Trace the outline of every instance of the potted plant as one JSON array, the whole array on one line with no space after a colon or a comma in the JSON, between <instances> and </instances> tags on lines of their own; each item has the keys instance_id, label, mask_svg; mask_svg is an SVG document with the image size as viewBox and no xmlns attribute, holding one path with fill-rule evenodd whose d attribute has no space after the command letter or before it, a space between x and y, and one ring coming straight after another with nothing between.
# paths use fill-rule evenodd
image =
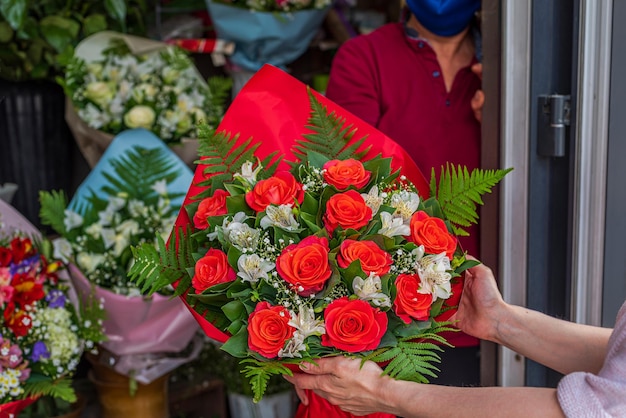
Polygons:
<instances>
[{"instance_id":1,"label":"potted plant","mask_svg":"<svg viewBox=\"0 0 626 418\"><path fill-rule=\"evenodd\" d=\"M61 87L54 82L55 78L63 73L63 66L73 54L74 46L81 40L92 33L107 29L140 34L145 33L145 2L141 0L110 0L106 1L90 0L15 0L0 2L0 99L0 127L0 141L3 151L0 157L0 178L19 184L19 189L12 204L37 227L41 227L38 217L37 195L39 190L62 189L70 191L76 165L70 161L75 145L64 118L65 96ZM34 165L42 175L34 176L31 170Z\"/></svg>"}]
</instances>

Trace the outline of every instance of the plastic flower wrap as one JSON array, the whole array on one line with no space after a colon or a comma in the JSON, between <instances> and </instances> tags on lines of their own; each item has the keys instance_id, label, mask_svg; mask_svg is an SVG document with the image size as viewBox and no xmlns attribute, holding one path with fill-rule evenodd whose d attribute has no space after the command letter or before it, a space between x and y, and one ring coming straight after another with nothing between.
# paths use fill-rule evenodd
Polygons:
<instances>
[{"instance_id":1,"label":"plastic flower wrap","mask_svg":"<svg viewBox=\"0 0 626 418\"><path fill-rule=\"evenodd\" d=\"M76 401L76 395L71 385L71 378L76 370L84 350L94 350L96 344L104 339L102 332L102 320L104 313L98 301L93 298L76 308L71 299L74 295L70 283L63 274L63 264L51 256L52 246L46 241L8 204L0 201L0 306L3 312L0 327L0 405L0 415L13 413L40 396L46 395L72 402Z\"/></svg>"},{"instance_id":2,"label":"plastic flower wrap","mask_svg":"<svg viewBox=\"0 0 626 418\"><path fill-rule=\"evenodd\" d=\"M265 64L270 64L284 69L306 51L317 32L330 6L331 0L256 0L252 1L236 0L232 1L214 0L205 0L217 37L235 43L235 51L227 58L231 65L231 75L233 79L233 94L237 93L255 72Z\"/></svg>"},{"instance_id":3,"label":"plastic flower wrap","mask_svg":"<svg viewBox=\"0 0 626 418\"><path fill-rule=\"evenodd\" d=\"M276 68L268 66L261 70L234 100L216 134L200 141L201 161L168 246L161 244L160 254L151 247L139 248L131 274L147 290L154 291L173 283L208 335L225 343L222 349L243 360L257 400L262 397L268 377L274 374L291 374L289 366L325 356L350 355L383 363L385 373L395 378L423 382L436 375L440 344L447 344L440 332L451 330L450 323L434 320L451 294L451 283L476 262L467 260L456 236L477 220L476 204L508 171L498 170L469 172L461 167L443 167L439 182L431 180L430 188L406 153L388 138Z\"/></svg>"},{"instance_id":4,"label":"plastic flower wrap","mask_svg":"<svg viewBox=\"0 0 626 418\"><path fill-rule=\"evenodd\" d=\"M163 359L169 364L162 367L153 367L159 362L149 354L179 352L187 346L197 330L197 326L187 311L169 297L173 289L162 288L160 293L146 299L128 278L128 271L134 261L130 247L146 243L155 245L155 235L169 236L182 202L182 198L191 181L191 170L155 136L144 130L131 130L117 136L94 169L85 180L69 203L64 193L44 191L40 192L42 223L51 226L60 236L54 243L55 254L62 260L74 264L70 272L78 292L83 297L94 289L97 297L103 299L107 315L104 325L107 341L101 345L117 356L128 356L115 359L117 372L128 375L132 370L139 382L148 383L187 359Z\"/></svg>"},{"instance_id":5,"label":"plastic flower wrap","mask_svg":"<svg viewBox=\"0 0 626 418\"><path fill-rule=\"evenodd\" d=\"M70 126L80 133L81 126L76 126L80 120L89 128L108 135L104 138L77 138L89 163L93 167L113 136L127 129L143 128L152 132L172 147L189 164L197 157L194 146L187 154L181 143L196 143L191 140L197 136L196 127L200 122L216 127L222 117L225 101L230 91L231 83L229 79L221 77L212 77L206 82L198 72L188 54L181 48L145 39L109 32L100 32L86 39L77 47L75 56L66 69L64 79L60 80L71 102L68 106ZM98 154L86 150L97 145L101 148ZM99 141L104 143L91 144L86 141Z\"/></svg>"}]
</instances>

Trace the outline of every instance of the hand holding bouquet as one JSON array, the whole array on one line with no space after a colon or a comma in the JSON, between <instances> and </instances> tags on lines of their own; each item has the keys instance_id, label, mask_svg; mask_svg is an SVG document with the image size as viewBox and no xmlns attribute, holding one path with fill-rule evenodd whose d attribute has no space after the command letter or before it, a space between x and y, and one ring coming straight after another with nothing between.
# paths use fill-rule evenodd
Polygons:
<instances>
[{"instance_id":1,"label":"hand holding bouquet","mask_svg":"<svg viewBox=\"0 0 626 418\"><path fill-rule=\"evenodd\" d=\"M155 291L173 283L209 336L225 341L222 349L243 360L257 400L261 398L270 375L291 373L289 365L333 355L352 355L384 364L385 372L394 378L424 382L436 375L439 345L447 343L439 334L452 328L435 320L445 300L451 296L451 283L476 262L467 260L455 236L477 220L476 208L482 194L488 192L509 170L472 171L449 166L442 170L438 184L434 174L429 190L401 150L395 150L395 158L381 156L398 146L385 139L381 144L364 137L341 116L330 110L307 88L310 109L304 134L289 146L288 126L299 123L293 119L274 129L282 136L264 149L291 148L287 153L263 152L262 143L232 135L225 125L212 137L202 139L200 149L202 158L176 229L167 246L160 244L160 254L148 245L135 250L136 262L130 273L145 290ZM237 96L222 124L238 120L248 100L259 97L256 88L272 88L284 82L284 101L301 99L304 86L273 72L280 71L267 66L258 83L250 83L251 98ZM262 136L273 130L255 127ZM373 153L377 146L383 151Z\"/></svg>"}]
</instances>

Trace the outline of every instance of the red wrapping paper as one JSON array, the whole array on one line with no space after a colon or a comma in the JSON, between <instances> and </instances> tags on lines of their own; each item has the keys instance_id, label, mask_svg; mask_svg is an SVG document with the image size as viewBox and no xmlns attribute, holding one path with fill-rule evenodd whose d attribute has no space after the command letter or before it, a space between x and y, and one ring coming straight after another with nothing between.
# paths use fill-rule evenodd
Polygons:
<instances>
[{"instance_id":1,"label":"red wrapping paper","mask_svg":"<svg viewBox=\"0 0 626 418\"><path fill-rule=\"evenodd\" d=\"M287 162L295 159L291 149L297 139L310 132L306 127L310 112L310 102L306 85L276 67L266 64L252 78L237 95L227 111L217 130L239 135L236 146L252 137L254 143L261 143L256 153L261 159L277 150L284 157L282 169L288 169ZM366 136L363 148L372 146L365 158L366 160L380 154L384 157L392 157L392 168L398 169L415 184L421 197L425 199L429 196L429 185L420 170L403 148L381 132L313 90L314 95L329 111L333 111L358 130L351 141L356 141ZM295 418L340 417L353 417L309 391L309 406L300 405ZM209 337L221 342L226 341L229 336L216 328L188 305L185 301L202 328ZM185 205L204 189L196 185L208 179L202 172L207 166L199 165L195 172L194 178L185 199ZM176 223L177 228L192 224L185 210L181 210ZM367 416L373 418L395 417L388 414L373 414Z\"/></svg>"},{"instance_id":2,"label":"red wrapping paper","mask_svg":"<svg viewBox=\"0 0 626 418\"><path fill-rule=\"evenodd\" d=\"M25 399L11 402L0 405L0 418L17 418L21 411L27 407L34 402L38 398L31 397Z\"/></svg>"}]
</instances>

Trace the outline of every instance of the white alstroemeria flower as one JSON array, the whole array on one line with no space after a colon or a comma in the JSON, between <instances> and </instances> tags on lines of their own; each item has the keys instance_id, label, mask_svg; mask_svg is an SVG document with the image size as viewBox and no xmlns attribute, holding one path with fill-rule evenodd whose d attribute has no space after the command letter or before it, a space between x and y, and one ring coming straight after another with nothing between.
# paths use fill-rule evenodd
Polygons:
<instances>
[{"instance_id":1,"label":"white alstroemeria flower","mask_svg":"<svg viewBox=\"0 0 626 418\"><path fill-rule=\"evenodd\" d=\"M116 231L120 234L128 238L133 235L138 235L140 232L140 226L138 222L133 219L126 219L116 227Z\"/></svg>"},{"instance_id":2,"label":"white alstroemeria flower","mask_svg":"<svg viewBox=\"0 0 626 418\"><path fill-rule=\"evenodd\" d=\"M252 188L257 182L257 175L263 168L261 164L260 160L257 159L257 167L253 171L253 163L249 161L243 163L241 169L241 173L235 173L233 177L238 178L250 187Z\"/></svg>"},{"instance_id":3,"label":"white alstroemeria flower","mask_svg":"<svg viewBox=\"0 0 626 418\"><path fill-rule=\"evenodd\" d=\"M239 272L238 270L237 276L242 278L242 281L246 282L255 283L261 279L268 279L268 273L275 268L275 264L262 258L256 254L244 254L239 257L237 264Z\"/></svg>"},{"instance_id":4,"label":"white alstroemeria flower","mask_svg":"<svg viewBox=\"0 0 626 418\"><path fill-rule=\"evenodd\" d=\"M115 219L117 212L117 211L107 208L107 209L98 213L99 221L103 226L107 226L112 225Z\"/></svg>"},{"instance_id":5,"label":"white alstroemeria flower","mask_svg":"<svg viewBox=\"0 0 626 418\"><path fill-rule=\"evenodd\" d=\"M144 202L136 199L133 199L128 202L128 210L130 214L134 217L143 217L147 216L148 210L148 209Z\"/></svg>"},{"instance_id":6,"label":"white alstroemeria flower","mask_svg":"<svg viewBox=\"0 0 626 418\"><path fill-rule=\"evenodd\" d=\"M382 290L381 280L379 276L374 273L370 273L369 277L364 280L360 277L356 276L353 281L353 288L354 292L360 299L371 302L376 306L383 307L391 307L391 302L389 296L383 293Z\"/></svg>"},{"instance_id":7,"label":"white alstroemeria flower","mask_svg":"<svg viewBox=\"0 0 626 418\"><path fill-rule=\"evenodd\" d=\"M295 331L291 339L289 339L283 348L278 351L278 357L283 358L302 358L301 352L306 350L306 346L304 343L305 336L304 338L298 331Z\"/></svg>"},{"instance_id":8,"label":"white alstroemeria flower","mask_svg":"<svg viewBox=\"0 0 626 418\"><path fill-rule=\"evenodd\" d=\"M302 335L303 339L313 335L319 336L326 333L324 321L315 318L315 314L313 309L303 305L299 306L298 314L290 310L291 319L287 324L293 327Z\"/></svg>"},{"instance_id":9,"label":"white alstroemeria flower","mask_svg":"<svg viewBox=\"0 0 626 418\"><path fill-rule=\"evenodd\" d=\"M52 241L53 247L53 256L55 259L59 259L66 263L68 262L72 255L72 245L67 239L63 238L59 238Z\"/></svg>"},{"instance_id":10,"label":"white alstroemeria flower","mask_svg":"<svg viewBox=\"0 0 626 418\"><path fill-rule=\"evenodd\" d=\"M451 295L451 275L449 272L451 269L450 261L445 252L435 255L427 255L421 258L418 262L418 266L417 271L421 281L419 293L429 293L433 295L433 300L439 299L448 299Z\"/></svg>"},{"instance_id":11,"label":"white alstroemeria flower","mask_svg":"<svg viewBox=\"0 0 626 418\"><path fill-rule=\"evenodd\" d=\"M82 252L76 257L76 261L78 266L82 272L88 275L96 270L105 260L105 256L101 254L90 253Z\"/></svg>"},{"instance_id":12,"label":"white alstroemeria flower","mask_svg":"<svg viewBox=\"0 0 626 418\"><path fill-rule=\"evenodd\" d=\"M394 193L391 198L390 206L396 209L394 215L398 215L402 217L403 221L408 225L413 214L417 211L420 201L419 195L417 193L411 192L405 190L401 190L401 191Z\"/></svg>"},{"instance_id":13,"label":"white alstroemeria flower","mask_svg":"<svg viewBox=\"0 0 626 418\"><path fill-rule=\"evenodd\" d=\"M117 235L115 230L111 228L102 228L101 234L104 245L107 250L114 246L116 239L116 235Z\"/></svg>"},{"instance_id":14,"label":"white alstroemeria flower","mask_svg":"<svg viewBox=\"0 0 626 418\"><path fill-rule=\"evenodd\" d=\"M108 203L106 209L108 211L116 212L120 210L124 207L126 203L126 199L122 196L110 196L108 200Z\"/></svg>"},{"instance_id":15,"label":"white alstroemeria flower","mask_svg":"<svg viewBox=\"0 0 626 418\"><path fill-rule=\"evenodd\" d=\"M102 224L98 223L99 222L95 222L86 228L85 227L85 232L89 235L98 240L101 236L102 231L103 227Z\"/></svg>"},{"instance_id":16,"label":"white alstroemeria flower","mask_svg":"<svg viewBox=\"0 0 626 418\"><path fill-rule=\"evenodd\" d=\"M124 101L128 101L133 91L133 84L126 80L123 80L119 83L117 93L122 100Z\"/></svg>"},{"instance_id":17,"label":"white alstroemeria flower","mask_svg":"<svg viewBox=\"0 0 626 418\"><path fill-rule=\"evenodd\" d=\"M376 215L382 204L384 199L379 194L378 186L374 185L368 193L363 193L361 194L366 204L372 211L372 216Z\"/></svg>"},{"instance_id":18,"label":"white alstroemeria flower","mask_svg":"<svg viewBox=\"0 0 626 418\"><path fill-rule=\"evenodd\" d=\"M403 219L399 216L395 216L386 212L381 212L380 215L382 227L378 232L379 234L384 235L388 237L401 236L406 236L410 235L410 227L404 223Z\"/></svg>"},{"instance_id":19,"label":"white alstroemeria flower","mask_svg":"<svg viewBox=\"0 0 626 418\"><path fill-rule=\"evenodd\" d=\"M253 228L244 223L231 223L228 228L226 236L229 241L237 248L243 251L245 250L254 251L258 246L260 235L260 231Z\"/></svg>"},{"instance_id":20,"label":"white alstroemeria flower","mask_svg":"<svg viewBox=\"0 0 626 418\"><path fill-rule=\"evenodd\" d=\"M87 105L83 108L78 110L78 114L82 120L86 121L89 126L95 129L99 129L111 122L111 116L106 112L101 111L98 107L91 103L87 103Z\"/></svg>"},{"instance_id":21,"label":"white alstroemeria flower","mask_svg":"<svg viewBox=\"0 0 626 418\"><path fill-rule=\"evenodd\" d=\"M293 208L288 205L282 205L278 206L270 205L265 209L266 215L260 220L260 225L264 230L271 226L275 226L288 231L292 231L298 229L300 225L296 220L293 213Z\"/></svg>"},{"instance_id":22,"label":"white alstroemeria flower","mask_svg":"<svg viewBox=\"0 0 626 418\"><path fill-rule=\"evenodd\" d=\"M158 195L163 196L167 195L167 180L163 179L156 181L151 187L151 189L155 191Z\"/></svg>"},{"instance_id":23,"label":"white alstroemeria flower","mask_svg":"<svg viewBox=\"0 0 626 418\"><path fill-rule=\"evenodd\" d=\"M64 226L68 232L77 227L80 227L83 223L83 217L79 214L71 210L67 209L64 212L65 217L64 220Z\"/></svg>"}]
</instances>

